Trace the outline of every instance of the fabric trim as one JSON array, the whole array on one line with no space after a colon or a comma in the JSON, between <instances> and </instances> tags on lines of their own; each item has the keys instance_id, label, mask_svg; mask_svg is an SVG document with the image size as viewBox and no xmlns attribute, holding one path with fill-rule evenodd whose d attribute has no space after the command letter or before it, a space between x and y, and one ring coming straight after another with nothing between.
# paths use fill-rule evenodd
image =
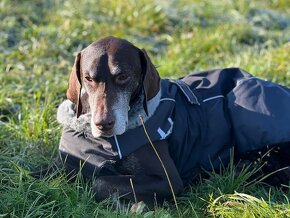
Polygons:
<instances>
[{"instance_id":1,"label":"fabric trim","mask_svg":"<svg viewBox=\"0 0 290 218\"><path fill-rule=\"evenodd\" d=\"M169 98L164 98L160 99L160 103L162 101L171 101L176 102L175 99Z\"/></svg>"},{"instance_id":2,"label":"fabric trim","mask_svg":"<svg viewBox=\"0 0 290 218\"><path fill-rule=\"evenodd\" d=\"M205 102L213 100L219 98L224 98L224 96L222 95L216 95L218 96L214 96L203 100L203 102Z\"/></svg>"},{"instance_id":3,"label":"fabric trim","mask_svg":"<svg viewBox=\"0 0 290 218\"><path fill-rule=\"evenodd\" d=\"M161 137L160 140L164 140L165 139L170 135L171 135L173 127L174 122L172 121L171 117L167 117L169 118L167 119L170 124L170 128L169 129L166 133L159 127L157 131Z\"/></svg>"},{"instance_id":4,"label":"fabric trim","mask_svg":"<svg viewBox=\"0 0 290 218\"><path fill-rule=\"evenodd\" d=\"M177 85L186 97L191 104L195 104L200 105L200 104L197 97L196 96L186 83L181 80L169 80L172 82Z\"/></svg>"},{"instance_id":5,"label":"fabric trim","mask_svg":"<svg viewBox=\"0 0 290 218\"><path fill-rule=\"evenodd\" d=\"M249 78L241 79L237 81L236 87L241 85L243 83L249 80L256 79L262 80L256 77L251 77Z\"/></svg>"}]
</instances>

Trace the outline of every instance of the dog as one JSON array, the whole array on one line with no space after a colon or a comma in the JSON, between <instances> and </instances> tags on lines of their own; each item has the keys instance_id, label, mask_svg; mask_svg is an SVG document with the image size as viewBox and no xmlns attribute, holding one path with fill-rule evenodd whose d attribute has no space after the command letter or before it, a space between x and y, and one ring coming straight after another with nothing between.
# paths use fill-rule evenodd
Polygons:
<instances>
[{"instance_id":1,"label":"dog","mask_svg":"<svg viewBox=\"0 0 290 218\"><path fill-rule=\"evenodd\" d=\"M277 84L259 79L238 68L231 68L208 71L188 75L179 79L161 79L157 70L144 49L140 49L126 40L110 36L96 41L77 54L70 76L66 99L58 108L57 121L64 126L59 148L60 156L55 165L64 167L67 173L81 171L85 178L89 178L92 182L96 200L101 201L117 193L122 199L132 201L144 201L149 205L172 198L172 194L169 181L175 194L179 194L204 170L219 169L220 165L228 163L233 146L238 158L250 159L248 153L254 154L278 146L287 151L290 145L290 90ZM270 165L278 159L282 162L278 167L289 166L288 153L282 152L274 161L268 161L268 169L275 170L277 166ZM49 167L46 171L34 173L33 177L40 177L46 173L51 173L55 167ZM168 179L158 156L159 155L168 175ZM283 176L283 182L287 182L290 177ZM155 152L150 141L152 141Z\"/></svg>"}]
</instances>

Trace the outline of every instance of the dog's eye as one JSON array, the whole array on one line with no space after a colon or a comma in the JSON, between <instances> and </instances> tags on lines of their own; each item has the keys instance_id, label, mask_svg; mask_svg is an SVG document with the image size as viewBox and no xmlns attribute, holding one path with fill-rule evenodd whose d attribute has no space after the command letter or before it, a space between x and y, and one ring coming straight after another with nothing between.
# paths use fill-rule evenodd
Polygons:
<instances>
[{"instance_id":1,"label":"dog's eye","mask_svg":"<svg viewBox=\"0 0 290 218\"><path fill-rule=\"evenodd\" d=\"M121 74L116 77L116 82L120 84L123 84L129 81L130 77L128 75L124 74Z\"/></svg>"},{"instance_id":2,"label":"dog's eye","mask_svg":"<svg viewBox=\"0 0 290 218\"><path fill-rule=\"evenodd\" d=\"M92 82L92 78L89 76L85 76L85 78L87 81Z\"/></svg>"}]
</instances>

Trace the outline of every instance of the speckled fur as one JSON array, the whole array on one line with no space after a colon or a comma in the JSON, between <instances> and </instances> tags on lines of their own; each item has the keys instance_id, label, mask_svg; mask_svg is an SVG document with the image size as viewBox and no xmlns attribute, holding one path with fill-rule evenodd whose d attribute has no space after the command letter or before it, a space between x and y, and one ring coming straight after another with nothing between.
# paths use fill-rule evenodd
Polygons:
<instances>
[{"instance_id":1,"label":"speckled fur","mask_svg":"<svg viewBox=\"0 0 290 218\"><path fill-rule=\"evenodd\" d=\"M154 113L159 104L160 99L161 95L161 91L159 91L156 96L152 99L148 101L147 106L148 104L148 117L146 114L143 107L143 100L144 98L142 94L139 99L132 107L126 115L125 113L128 109L129 100L124 99L120 99L120 103L116 103L114 107L116 108L115 113L117 113L116 116L122 122L127 119L126 126L121 126L117 132L119 131L123 133L123 128L128 129L132 129L142 124L139 118L139 113L143 117L144 121L150 118ZM87 132L92 133L91 122L91 113L89 112L85 114L80 115L79 118L76 117L75 104L69 100L64 100L60 105L57 112L57 121L65 127L68 127L79 132ZM99 136L94 136L97 137Z\"/></svg>"}]
</instances>

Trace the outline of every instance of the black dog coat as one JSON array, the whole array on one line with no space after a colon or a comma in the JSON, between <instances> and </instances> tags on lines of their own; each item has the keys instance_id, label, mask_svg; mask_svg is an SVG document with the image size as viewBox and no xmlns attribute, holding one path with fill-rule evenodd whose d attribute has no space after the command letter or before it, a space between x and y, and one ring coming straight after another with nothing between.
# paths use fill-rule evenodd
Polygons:
<instances>
[{"instance_id":1,"label":"black dog coat","mask_svg":"<svg viewBox=\"0 0 290 218\"><path fill-rule=\"evenodd\" d=\"M290 89L277 84L259 79L237 68L229 68L192 74L178 80L161 79L161 98L160 103L154 114L144 123L152 141L168 140L170 154L185 185L187 185L198 169L202 168L207 170L216 169L220 166L222 160L224 165L229 161L230 150L233 146L236 152L243 153L259 149L271 145L290 141ZM114 173L111 165L143 146L150 146L142 126L138 126L125 132L124 134L108 138L95 138L88 132L78 132L64 127L59 148L62 157L66 158L72 168L79 168L81 159L83 163L83 172L88 176L108 175Z\"/></svg>"}]
</instances>

